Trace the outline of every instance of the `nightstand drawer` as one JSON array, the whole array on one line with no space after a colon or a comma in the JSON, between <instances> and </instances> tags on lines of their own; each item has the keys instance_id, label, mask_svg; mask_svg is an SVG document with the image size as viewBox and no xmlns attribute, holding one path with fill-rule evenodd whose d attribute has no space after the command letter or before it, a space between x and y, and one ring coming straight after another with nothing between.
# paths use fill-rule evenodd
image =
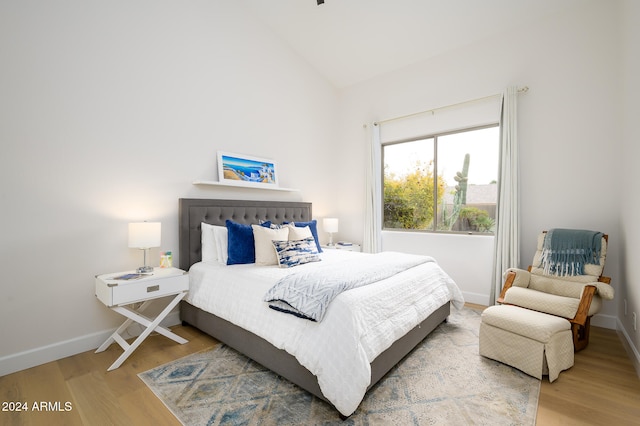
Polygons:
<instances>
[{"instance_id":1,"label":"nightstand drawer","mask_svg":"<svg viewBox=\"0 0 640 426\"><path fill-rule=\"evenodd\" d=\"M187 291L189 287L189 281L188 274L178 269L173 268L166 270L156 268L153 275L139 279L127 281L125 280L113 280L113 277L118 276L113 274L103 275L96 277L96 295L101 302L110 307L120 305L134 303Z\"/></svg>"}]
</instances>

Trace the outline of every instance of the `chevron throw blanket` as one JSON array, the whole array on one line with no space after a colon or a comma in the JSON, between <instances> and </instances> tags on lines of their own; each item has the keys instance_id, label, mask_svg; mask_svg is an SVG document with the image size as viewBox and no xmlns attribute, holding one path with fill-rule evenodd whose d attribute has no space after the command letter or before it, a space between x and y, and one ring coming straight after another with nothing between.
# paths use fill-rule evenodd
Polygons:
<instances>
[{"instance_id":1,"label":"chevron throw blanket","mask_svg":"<svg viewBox=\"0 0 640 426\"><path fill-rule=\"evenodd\" d=\"M601 252L601 241L604 233L594 231L567 229L552 229L547 232L544 240L541 260L545 274L562 276L571 275L584 275L584 264L599 264Z\"/></svg>"},{"instance_id":2,"label":"chevron throw blanket","mask_svg":"<svg viewBox=\"0 0 640 426\"><path fill-rule=\"evenodd\" d=\"M340 293L355 288L374 283L426 262L436 262L432 257L392 252L383 252L360 257L352 261L342 263L339 268L334 264L328 269L320 273L316 270L312 271L301 270L287 276L277 282L266 294L264 300L273 309L294 315L308 320L321 322L329 305Z\"/></svg>"}]
</instances>

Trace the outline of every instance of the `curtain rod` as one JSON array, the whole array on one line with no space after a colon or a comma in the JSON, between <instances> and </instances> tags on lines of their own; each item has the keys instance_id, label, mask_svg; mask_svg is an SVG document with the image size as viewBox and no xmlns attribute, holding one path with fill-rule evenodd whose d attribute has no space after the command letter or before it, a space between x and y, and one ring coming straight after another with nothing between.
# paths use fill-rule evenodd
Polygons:
<instances>
[{"instance_id":1,"label":"curtain rod","mask_svg":"<svg viewBox=\"0 0 640 426\"><path fill-rule=\"evenodd\" d=\"M500 96L503 94L501 93L465 101L441 107L434 108L429 110L421 111L402 116L392 118L378 121L374 122L373 125L377 125L397 120L404 119L420 115L429 113L433 114L438 111L456 107L467 104L486 100ZM517 93L526 93L529 89L528 85L517 89Z\"/></svg>"}]
</instances>

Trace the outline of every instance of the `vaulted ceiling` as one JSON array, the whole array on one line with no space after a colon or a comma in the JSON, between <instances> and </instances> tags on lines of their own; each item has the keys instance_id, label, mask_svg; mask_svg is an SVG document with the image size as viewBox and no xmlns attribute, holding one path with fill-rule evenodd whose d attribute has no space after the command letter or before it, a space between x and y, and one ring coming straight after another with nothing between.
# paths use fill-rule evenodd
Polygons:
<instances>
[{"instance_id":1,"label":"vaulted ceiling","mask_svg":"<svg viewBox=\"0 0 640 426\"><path fill-rule=\"evenodd\" d=\"M515 28L557 13L563 13L572 8L582 7L591 1L603 0L325 0L324 4L317 5L316 0L242 0L247 10L269 27L288 45L336 86L342 88L409 65Z\"/></svg>"}]
</instances>

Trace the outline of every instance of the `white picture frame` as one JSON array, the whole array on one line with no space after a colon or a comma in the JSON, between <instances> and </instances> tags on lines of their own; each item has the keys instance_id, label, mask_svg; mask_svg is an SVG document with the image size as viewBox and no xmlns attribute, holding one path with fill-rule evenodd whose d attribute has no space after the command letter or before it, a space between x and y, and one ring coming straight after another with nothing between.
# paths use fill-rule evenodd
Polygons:
<instances>
[{"instance_id":1,"label":"white picture frame","mask_svg":"<svg viewBox=\"0 0 640 426\"><path fill-rule=\"evenodd\" d=\"M217 151L218 174L219 182L226 185L246 186L260 188L278 188L277 167L275 160L224 151Z\"/></svg>"}]
</instances>

